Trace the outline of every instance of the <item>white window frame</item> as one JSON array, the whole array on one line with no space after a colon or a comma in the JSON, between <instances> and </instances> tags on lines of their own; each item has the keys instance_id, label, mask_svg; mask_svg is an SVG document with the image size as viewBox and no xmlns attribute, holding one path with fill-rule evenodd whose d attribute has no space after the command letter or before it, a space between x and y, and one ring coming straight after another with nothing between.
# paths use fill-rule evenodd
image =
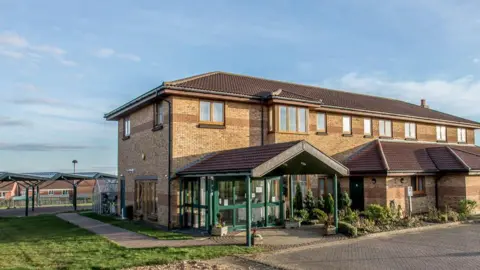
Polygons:
<instances>
[{"instance_id":1,"label":"white window frame","mask_svg":"<svg viewBox=\"0 0 480 270\"><path fill-rule=\"evenodd\" d=\"M283 132L287 132L288 130L288 107L286 106L280 106L278 107L279 115L279 131ZM284 125L282 125L282 120L284 120ZM284 110L282 114L282 109Z\"/></svg>"},{"instance_id":2,"label":"white window frame","mask_svg":"<svg viewBox=\"0 0 480 270\"><path fill-rule=\"evenodd\" d=\"M372 119L370 118L364 118L364 135L367 136L372 136Z\"/></svg>"},{"instance_id":3,"label":"white window frame","mask_svg":"<svg viewBox=\"0 0 480 270\"><path fill-rule=\"evenodd\" d=\"M274 112L273 114L274 109L273 106L270 106L269 109L269 114L268 118L269 130L270 132L274 130Z\"/></svg>"},{"instance_id":4,"label":"white window frame","mask_svg":"<svg viewBox=\"0 0 480 270\"><path fill-rule=\"evenodd\" d=\"M156 126L161 125L164 123L164 117L163 102L159 102L155 104L155 124Z\"/></svg>"},{"instance_id":5,"label":"white window frame","mask_svg":"<svg viewBox=\"0 0 480 270\"><path fill-rule=\"evenodd\" d=\"M305 108L298 108L296 109L297 121L297 132L303 133L307 133L308 131L308 118L307 109ZM301 117L303 111L304 124L302 127L301 123Z\"/></svg>"},{"instance_id":6,"label":"white window frame","mask_svg":"<svg viewBox=\"0 0 480 270\"><path fill-rule=\"evenodd\" d=\"M48 190L48 195L54 195L55 191L54 193L54 190Z\"/></svg>"},{"instance_id":7,"label":"white window frame","mask_svg":"<svg viewBox=\"0 0 480 270\"><path fill-rule=\"evenodd\" d=\"M352 120L351 116L343 116L342 119L342 133L346 135L351 135L352 133Z\"/></svg>"},{"instance_id":8,"label":"white window frame","mask_svg":"<svg viewBox=\"0 0 480 270\"><path fill-rule=\"evenodd\" d=\"M0 192L0 198L5 198L6 196L6 192Z\"/></svg>"},{"instance_id":9,"label":"white window frame","mask_svg":"<svg viewBox=\"0 0 480 270\"><path fill-rule=\"evenodd\" d=\"M129 137L131 133L131 121L129 116L128 116L124 118L124 137Z\"/></svg>"},{"instance_id":10,"label":"white window frame","mask_svg":"<svg viewBox=\"0 0 480 270\"><path fill-rule=\"evenodd\" d=\"M279 112L278 123L279 127L278 128L280 132L297 133L304 133L302 134L308 133L309 113L309 109L302 107L286 106L278 106L278 114ZM305 121L303 131L300 127L300 112L304 112ZM285 121L285 129L282 128L282 116ZM291 125L291 121L295 121L295 125ZM282 114L282 109L285 110L285 115Z\"/></svg>"},{"instance_id":11,"label":"white window frame","mask_svg":"<svg viewBox=\"0 0 480 270\"><path fill-rule=\"evenodd\" d=\"M457 139L458 143L467 143L467 130L464 128L457 128Z\"/></svg>"},{"instance_id":12,"label":"white window frame","mask_svg":"<svg viewBox=\"0 0 480 270\"><path fill-rule=\"evenodd\" d=\"M62 190L62 195L69 195L69 190Z\"/></svg>"},{"instance_id":13,"label":"white window frame","mask_svg":"<svg viewBox=\"0 0 480 270\"><path fill-rule=\"evenodd\" d=\"M437 126L436 129L436 133L437 141L446 142L447 140L447 133L446 126Z\"/></svg>"},{"instance_id":14,"label":"white window frame","mask_svg":"<svg viewBox=\"0 0 480 270\"><path fill-rule=\"evenodd\" d=\"M392 124L391 120L379 120L379 136L382 137L391 138L393 137L392 128Z\"/></svg>"},{"instance_id":15,"label":"white window frame","mask_svg":"<svg viewBox=\"0 0 480 270\"><path fill-rule=\"evenodd\" d=\"M200 100L199 105L199 122L201 123L217 125L224 125L225 121L225 103L220 101L219 101ZM209 105L209 113L208 118L210 119L202 119L201 108L202 103L205 103ZM220 104L222 109L221 117L221 121L217 121L214 119L215 111L215 104Z\"/></svg>"},{"instance_id":16,"label":"white window frame","mask_svg":"<svg viewBox=\"0 0 480 270\"><path fill-rule=\"evenodd\" d=\"M405 125L405 138L408 139L416 139L416 123L408 122L406 122Z\"/></svg>"},{"instance_id":17,"label":"white window frame","mask_svg":"<svg viewBox=\"0 0 480 270\"><path fill-rule=\"evenodd\" d=\"M318 114L317 112L317 131L320 132L325 132L327 131L326 124L326 113L323 113L319 112ZM323 120L323 124L322 126L322 122Z\"/></svg>"}]
</instances>

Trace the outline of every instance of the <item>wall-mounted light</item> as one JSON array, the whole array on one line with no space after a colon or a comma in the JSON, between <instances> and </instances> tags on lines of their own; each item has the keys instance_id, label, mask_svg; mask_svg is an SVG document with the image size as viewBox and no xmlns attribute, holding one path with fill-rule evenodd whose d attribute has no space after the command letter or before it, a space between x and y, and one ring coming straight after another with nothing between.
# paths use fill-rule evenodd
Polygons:
<instances>
[{"instance_id":1,"label":"wall-mounted light","mask_svg":"<svg viewBox=\"0 0 480 270\"><path fill-rule=\"evenodd\" d=\"M371 182L373 183L371 184L376 184L377 181L376 178L372 178Z\"/></svg>"},{"instance_id":2,"label":"wall-mounted light","mask_svg":"<svg viewBox=\"0 0 480 270\"><path fill-rule=\"evenodd\" d=\"M401 178L400 181L402 184L405 182L404 178Z\"/></svg>"},{"instance_id":3,"label":"wall-mounted light","mask_svg":"<svg viewBox=\"0 0 480 270\"><path fill-rule=\"evenodd\" d=\"M303 166L304 166L308 165L304 162L301 162L302 167Z\"/></svg>"}]
</instances>

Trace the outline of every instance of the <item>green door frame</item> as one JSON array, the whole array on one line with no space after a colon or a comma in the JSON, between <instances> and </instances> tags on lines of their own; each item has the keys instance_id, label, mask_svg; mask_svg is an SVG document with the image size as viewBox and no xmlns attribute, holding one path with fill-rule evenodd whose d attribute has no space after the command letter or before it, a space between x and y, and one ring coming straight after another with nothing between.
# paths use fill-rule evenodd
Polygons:
<instances>
[{"instance_id":1,"label":"green door frame","mask_svg":"<svg viewBox=\"0 0 480 270\"><path fill-rule=\"evenodd\" d=\"M194 228L195 221L192 219L195 215L195 209L197 212L197 220L198 229L204 228L208 231L210 229L208 220L210 220L209 213L209 199L208 179L205 179L205 191L206 205L202 205L200 201L201 199L201 178L199 177L197 178L180 178L180 221L181 227L189 227L187 222L185 225L184 219L185 209L189 207L190 213L191 223L191 227ZM203 228L202 223L201 214L203 208L206 212L204 217L205 221L205 225ZM186 190L190 191L189 193L191 197L191 202L187 202L187 194ZM194 197L197 197L198 202L193 201ZM195 192L195 184L197 186L196 195Z\"/></svg>"}]
</instances>

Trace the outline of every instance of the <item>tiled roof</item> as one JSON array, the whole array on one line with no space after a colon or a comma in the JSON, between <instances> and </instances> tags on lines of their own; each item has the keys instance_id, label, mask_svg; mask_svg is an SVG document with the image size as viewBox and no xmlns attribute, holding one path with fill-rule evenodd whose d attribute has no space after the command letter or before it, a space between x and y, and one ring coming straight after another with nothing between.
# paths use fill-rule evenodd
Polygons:
<instances>
[{"instance_id":1,"label":"tiled roof","mask_svg":"<svg viewBox=\"0 0 480 270\"><path fill-rule=\"evenodd\" d=\"M183 89L204 90L227 94L233 94L251 97L263 97L267 94L282 88L279 98L294 99L314 103L320 103L327 107L335 107L358 110L363 110L432 119L439 120L458 122L469 124L479 125L480 123L416 105L398 100L334 90L318 87L284 82L222 72L213 72L165 83L165 87L171 86Z\"/></svg>"},{"instance_id":2,"label":"tiled roof","mask_svg":"<svg viewBox=\"0 0 480 270\"><path fill-rule=\"evenodd\" d=\"M232 172L243 172L248 171L258 166L295 145L301 141L295 141L291 142L244 148L222 151L211 155L187 168L186 168L177 173L179 174L196 173L215 172L219 173Z\"/></svg>"},{"instance_id":3,"label":"tiled roof","mask_svg":"<svg viewBox=\"0 0 480 270\"><path fill-rule=\"evenodd\" d=\"M406 142L384 141L378 140L367 145L352 155L349 159L345 161L345 165L349 168L351 173L382 172L408 171L423 172L458 171L480 170L480 148L472 146L442 145L431 143L412 143ZM383 162L382 150L384 157ZM388 167L383 164L385 162Z\"/></svg>"}]
</instances>

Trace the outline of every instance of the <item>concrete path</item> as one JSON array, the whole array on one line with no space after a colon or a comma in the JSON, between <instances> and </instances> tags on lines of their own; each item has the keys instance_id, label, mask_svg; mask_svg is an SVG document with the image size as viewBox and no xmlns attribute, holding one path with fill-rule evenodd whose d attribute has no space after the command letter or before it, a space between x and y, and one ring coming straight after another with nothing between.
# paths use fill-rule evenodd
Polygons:
<instances>
[{"instance_id":1,"label":"concrete path","mask_svg":"<svg viewBox=\"0 0 480 270\"><path fill-rule=\"evenodd\" d=\"M196 246L217 245L221 245L207 238L188 240L160 240L143 235L101 222L97 220L82 216L75 213L64 213L56 215L60 218L70 223L102 236L119 245L126 248L142 248L165 247L181 247Z\"/></svg>"}]
</instances>

